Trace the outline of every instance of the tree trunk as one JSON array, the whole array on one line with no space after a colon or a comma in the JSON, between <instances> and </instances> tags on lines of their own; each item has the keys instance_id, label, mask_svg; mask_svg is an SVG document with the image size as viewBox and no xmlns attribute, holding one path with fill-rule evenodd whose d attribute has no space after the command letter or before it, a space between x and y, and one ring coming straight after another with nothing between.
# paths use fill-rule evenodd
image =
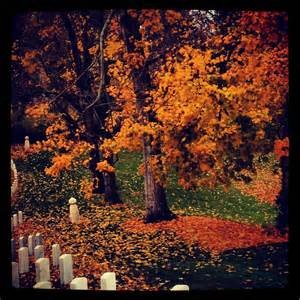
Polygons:
<instances>
[{"instance_id":1,"label":"tree trunk","mask_svg":"<svg viewBox=\"0 0 300 300\"><path fill-rule=\"evenodd\" d=\"M148 223L152 222L156 222L164 220L170 220L176 217L170 210L167 203L165 190L163 186L156 182L154 178L153 173L149 164L149 160L151 156L151 147L144 141L143 153L144 159L144 167L145 171L144 178L144 192L146 212L145 222Z\"/></svg>"},{"instance_id":2,"label":"tree trunk","mask_svg":"<svg viewBox=\"0 0 300 300\"><path fill-rule=\"evenodd\" d=\"M90 155L91 159L89 163L89 168L93 176L93 193L97 194L101 194L105 193L105 188L104 177L103 172L101 172L96 169L97 165L97 164L100 160L100 156L99 151L98 144L96 141L94 144L94 148L90 151Z\"/></svg>"},{"instance_id":3,"label":"tree trunk","mask_svg":"<svg viewBox=\"0 0 300 300\"><path fill-rule=\"evenodd\" d=\"M282 171L282 188L280 193L276 201L279 209L279 212L276 221L276 226L282 234L286 233L288 229L288 165L289 159L286 155L280 158L280 163Z\"/></svg>"},{"instance_id":4,"label":"tree trunk","mask_svg":"<svg viewBox=\"0 0 300 300\"><path fill-rule=\"evenodd\" d=\"M152 150L153 150L149 142L150 136L148 135L143 138L143 151L145 172L144 177L144 194L146 213L145 222L152 222L172 219L176 217L168 208L164 187L155 181L149 162L150 157L154 154ZM146 103L145 99L149 96L144 93L151 85L151 79L149 73L149 65L147 64L141 68L133 70L131 74L133 81L135 94L137 99L136 104L137 110L140 116L140 121L143 125L145 120L149 120L149 115L143 111L143 107ZM135 48L135 41L141 41L142 39L139 29L139 24L137 20L128 15L126 11L121 15L121 24L124 30L125 44L129 53L136 53L142 50ZM140 54L143 55L142 51Z\"/></svg>"},{"instance_id":5,"label":"tree trunk","mask_svg":"<svg viewBox=\"0 0 300 300\"><path fill-rule=\"evenodd\" d=\"M115 204L122 203L122 202L117 191L116 178L115 173L111 172L103 172L104 178L104 182L105 190L104 194L105 196L105 200L110 204Z\"/></svg>"}]
</instances>

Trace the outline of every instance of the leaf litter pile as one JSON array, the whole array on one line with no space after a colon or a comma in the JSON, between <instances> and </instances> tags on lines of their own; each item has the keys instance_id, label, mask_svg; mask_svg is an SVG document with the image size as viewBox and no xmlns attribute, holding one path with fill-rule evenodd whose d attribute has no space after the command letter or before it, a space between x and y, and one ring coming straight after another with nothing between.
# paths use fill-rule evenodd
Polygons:
<instances>
[{"instance_id":1,"label":"leaf litter pile","mask_svg":"<svg viewBox=\"0 0 300 300\"><path fill-rule=\"evenodd\" d=\"M62 254L72 254L73 259L74 277L87 276L89 289L100 289L100 276L106 272L116 272L117 290L167 290L176 284L188 284L191 288L208 289L212 280L221 288L225 288L229 273L234 273L237 287L249 287L249 282L256 288L261 280L265 284L269 279L271 288L285 281L287 264L282 265L276 269L276 263L268 261L272 249L278 245L286 246L287 236L281 237L275 233L267 235L259 226L244 224L207 217L199 216L180 216L176 219L171 221L152 224L144 224L141 220L141 212L125 205L101 206L89 203L88 207L82 212L80 224L70 224L67 207L59 212L55 212L41 215L37 213L30 218L26 218L24 223L14 231L13 236L16 240L22 235L27 238L29 234L42 233L45 256L51 258L51 246L56 243L60 244ZM264 261L254 267L248 266L254 263L257 259L247 261L247 256L241 260L248 262L238 273L239 266L222 262L227 258L222 253L234 253L231 263L235 261L235 252L242 248L251 249L264 244L268 244L263 252ZM35 283L34 259L30 256L30 272L20 276L20 287L32 287ZM54 288L69 288L60 285L58 268L51 265L51 281ZM255 279L255 268L264 274ZM251 267L254 278L248 278ZM197 282L207 283L205 286L198 286Z\"/></svg>"}]
</instances>

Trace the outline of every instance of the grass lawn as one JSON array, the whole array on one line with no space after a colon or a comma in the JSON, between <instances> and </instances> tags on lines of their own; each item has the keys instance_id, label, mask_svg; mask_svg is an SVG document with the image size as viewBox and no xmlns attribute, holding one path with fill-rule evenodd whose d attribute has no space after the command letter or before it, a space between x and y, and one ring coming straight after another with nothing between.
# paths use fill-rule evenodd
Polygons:
<instances>
[{"instance_id":1,"label":"grass lawn","mask_svg":"<svg viewBox=\"0 0 300 300\"><path fill-rule=\"evenodd\" d=\"M252 196L248 196L244 195L236 189L232 188L227 192L223 191L222 187L211 190L203 188L199 188L196 192L186 190L177 184L176 173L171 173L169 179L167 190L167 196L169 205L172 210L180 214L189 215L200 215L215 216L224 219L232 220L263 225L270 225L274 223L277 213L276 207L269 204L259 202ZM123 152L120 156L116 166L116 172L120 190L124 202L137 207L143 209L143 178L137 174L137 169L142 161L142 155L138 153Z\"/></svg>"}]
</instances>

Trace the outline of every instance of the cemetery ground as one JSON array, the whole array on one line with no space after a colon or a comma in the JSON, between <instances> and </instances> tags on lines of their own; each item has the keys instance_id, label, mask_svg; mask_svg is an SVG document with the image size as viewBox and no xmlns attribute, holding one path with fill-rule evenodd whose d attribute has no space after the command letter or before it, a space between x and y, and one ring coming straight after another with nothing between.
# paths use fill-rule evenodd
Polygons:
<instances>
[{"instance_id":1,"label":"cemetery ground","mask_svg":"<svg viewBox=\"0 0 300 300\"><path fill-rule=\"evenodd\" d=\"M235 182L227 192L220 188L212 190L202 188L195 191L187 191L179 187L174 174L170 174L167 190L168 203L172 211L178 216L176 220L145 225L141 220L143 216L143 179L136 172L141 160L141 154L124 152L120 156L116 166L119 190L124 204L111 206L105 204L103 199L95 197L88 201L84 197L78 183L88 174L88 170L83 167L62 172L57 178L51 178L43 173L43 169L51 163L51 152L41 152L14 159L19 175L19 186L16 199L12 202L12 213L23 210L24 222L12 232L15 239L39 232L43 234L43 243L45 250L45 257L51 257L51 245L59 244L63 253L71 254L73 258L74 277L87 277L89 289L100 289L100 276L107 272L116 272L117 290L168 290L176 284L188 284L191 290L250 288L278 288L287 286L288 269L287 248L287 236L281 237L276 231L267 229L272 227L278 212L273 197L278 191L278 170L274 170L272 158L262 164L256 180L247 187ZM35 283L35 274L34 259L30 256L30 273L20 274L20 287L32 287ZM69 219L68 201L70 197L76 197L81 219L79 224L72 224ZM69 288L60 284L58 268L51 265L50 270L52 286L56 288Z\"/></svg>"}]
</instances>

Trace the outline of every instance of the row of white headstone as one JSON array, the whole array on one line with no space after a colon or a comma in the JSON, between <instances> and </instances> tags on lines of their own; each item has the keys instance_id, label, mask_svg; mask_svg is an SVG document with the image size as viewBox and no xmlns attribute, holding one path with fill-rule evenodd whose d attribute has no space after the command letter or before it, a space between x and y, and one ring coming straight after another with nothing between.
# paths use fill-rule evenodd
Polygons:
<instances>
[{"instance_id":1,"label":"row of white headstone","mask_svg":"<svg viewBox=\"0 0 300 300\"><path fill-rule=\"evenodd\" d=\"M35 260L36 280L36 284L32 287L43 289L51 289L52 285L50 281L50 265L49 258L44 258L43 236L38 232L36 235L28 235L27 246L25 245L26 241L24 236L19 237L18 263L14 261L12 263L12 287L19 287L19 274L25 273L29 272L29 255L34 255ZM73 271L73 262L71 254L61 254L61 252L59 244L52 244L52 262L53 266L59 266L60 278L61 284L65 285L69 284L71 289L88 290L88 285L87 278L83 277L74 278ZM114 272L106 272L101 276L100 281L101 290L116 290L116 276ZM69 201L70 207L70 219L72 223L77 223L79 220L79 213L75 198L71 198ZM22 211L18 211L18 214L14 214L12 218L12 229L23 223L23 215ZM187 285L175 285L170 291L189 291L189 286ZM11 244L12 260L16 260L16 243L14 239L11 239Z\"/></svg>"},{"instance_id":2,"label":"row of white headstone","mask_svg":"<svg viewBox=\"0 0 300 300\"><path fill-rule=\"evenodd\" d=\"M11 186L11 197L14 197L12 196L16 193L18 186L18 175L17 171L16 166L13 160L11 158L11 169L13 173L13 182Z\"/></svg>"},{"instance_id":3,"label":"row of white headstone","mask_svg":"<svg viewBox=\"0 0 300 300\"><path fill-rule=\"evenodd\" d=\"M23 212L19 210L17 214L13 214L13 216L11 218L11 229L12 231L17 228L17 227L23 223Z\"/></svg>"},{"instance_id":4,"label":"row of white headstone","mask_svg":"<svg viewBox=\"0 0 300 300\"><path fill-rule=\"evenodd\" d=\"M61 254L59 243L52 245L52 260L53 266L59 266L60 281L62 285L70 284L70 289L88 289L87 278L81 277L74 278L73 271L73 262L71 254ZM53 287L50 281L50 263L49 258L45 258L42 244L34 248L36 279L36 283L32 288L41 288L48 289ZM28 247L23 247L18 250L19 263L15 262L12 262L12 287L19 287L19 274L25 273L29 272L29 256ZM115 272L106 272L101 277L101 290L116 290Z\"/></svg>"},{"instance_id":5,"label":"row of white headstone","mask_svg":"<svg viewBox=\"0 0 300 300\"><path fill-rule=\"evenodd\" d=\"M24 237L19 238L18 262L12 262L12 287L19 287L19 274L21 274L29 272L29 255L34 254L35 261L36 283L32 288L40 288L49 289L53 287L50 281L50 263L49 258L44 258L44 247L42 244L42 234L38 233L35 236L31 234L28 238L28 247L25 247L24 242ZM52 244L52 263L54 267L59 266L60 281L62 285L70 284L70 289L77 289L84 290L88 289L87 277L80 277L74 278L73 271L73 262L71 254L61 254L60 244ZM101 277L100 282L101 290L116 290L116 276L114 272L106 272ZM189 290L188 285L176 285L171 289L172 291L183 290ZM12 248L15 247L15 243L12 238Z\"/></svg>"}]
</instances>

